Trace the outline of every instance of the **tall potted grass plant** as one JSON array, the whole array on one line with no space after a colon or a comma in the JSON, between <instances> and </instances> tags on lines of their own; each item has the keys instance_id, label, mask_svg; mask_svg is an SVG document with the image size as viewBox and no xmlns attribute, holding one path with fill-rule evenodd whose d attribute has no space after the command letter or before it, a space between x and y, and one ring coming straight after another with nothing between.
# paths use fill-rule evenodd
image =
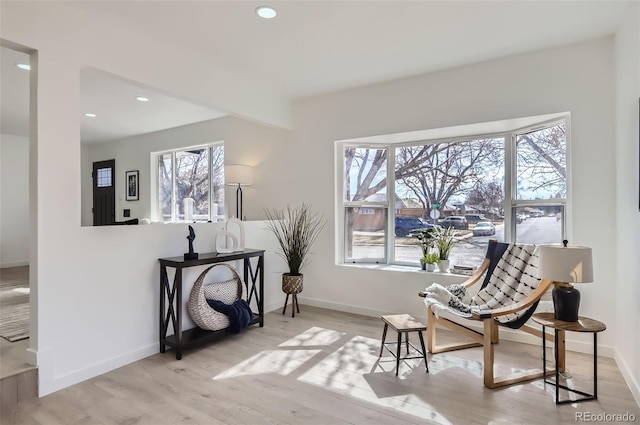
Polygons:
<instances>
[{"instance_id":1,"label":"tall potted grass plant","mask_svg":"<svg viewBox=\"0 0 640 425\"><path fill-rule=\"evenodd\" d=\"M295 207L288 206L284 209L265 209L268 229L272 231L276 238L280 247L278 254L284 259L287 264L289 272L282 275L282 290L287 294L299 294L303 288L303 277L302 270L308 265L310 249L313 244L326 224L326 220L323 215L313 212L310 205L304 203Z\"/></svg>"},{"instance_id":2,"label":"tall potted grass plant","mask_svg":"<svg viewBox=\"0 0 640 425\"><path fill-rule=\"evenodd\" d=\"M435 245L438 250L439 259L438 268L441 272L447 272L449 269L449 255L452 248L456 241L457 232L452 226L447 228L437 228L435 232Z\"/></svg>"}]
</instances>

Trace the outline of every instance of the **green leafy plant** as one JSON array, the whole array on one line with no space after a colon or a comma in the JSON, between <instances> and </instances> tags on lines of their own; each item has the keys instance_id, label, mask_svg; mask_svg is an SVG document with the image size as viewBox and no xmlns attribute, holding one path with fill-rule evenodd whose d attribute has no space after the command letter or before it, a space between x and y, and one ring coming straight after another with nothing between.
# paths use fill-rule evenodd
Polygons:
<instances>
[{"instance_id":1,"label":"green leafy plant","mask_svg":"<svg viewBox=\"0 0 640 425\"><path fill-rule=\"evenodd\" d=\"M423 263L428 264L436 264L440 261L439 254L435 252L433 253L429 253L424 256L421 260Z\"/></svg>"},{"instance_id":2,"label":"green leafy plant","mask_svg":"<svg viewBox=\"0 0 640 425\"><path fill-rule=\"evenodd\" d=\"M435 237L435 245L438 249L439 260L448 260L450 252L452 248L456 241L456 237L457 233L453 227L449 227L445 229L443 228L436 228L434 233Z\"/></svg>"},{"instance_id":3,"label":"green leafy plant","mask_svg":"<svg viewBox=\"0 0 640 425\"><path fill-rule=\"evenodd\" d=\"M301 270L307 265L309 260L308 255L312 245L323 229L326 223L324 216L317 213L313 213L310 205L303 203L304 204L294 207L287 206L287 209L265 209L268 229L273 232L280 246L280 250L278 253L285 261L288 265L290 274L297 275L301 274Z\"/></svg>"},{"instance_id":4,"label":"green leafy plant","mask_svg":"<svg viewBox=\"0 0 640 425\"><path fill-rule=\"evenodd\" d=\"M429 249L434 247L435 239L435 228L421 228L413 231L413 236L417 239L422 251L423 257L429 255Z\"/></svg>"}]
</instances>

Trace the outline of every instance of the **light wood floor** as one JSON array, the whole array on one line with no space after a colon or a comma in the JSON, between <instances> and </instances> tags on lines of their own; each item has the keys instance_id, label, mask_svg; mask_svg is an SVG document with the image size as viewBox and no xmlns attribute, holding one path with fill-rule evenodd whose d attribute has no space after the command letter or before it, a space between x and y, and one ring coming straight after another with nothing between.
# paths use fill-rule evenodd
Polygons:
<instances>
[{"instance_id":1,"label":"light wood floor","mask_svg":"<svg viewBox=\"0 0 640 425\"><path fill-rule=\"evenodd\" d=\"M599 358L599 400L584 403L555 406L553 388L539 381L497 390L485 389L482 383L482 352L477 348L429 356L430 374L426 374L423 360L409 360L401 363L399 376L395 377L395 361L386 352L378 362L379 347L383 324L380 319L326 310L302 305L300 314L293 318L273 312L267 314L264 328L253 327L245 332L199 348L186 351L181 361L176 361L172 351L155 355L42 398L23 403L10 412L3 412L3 424L57 425L122 424L230 424L365 424L369 425L408 424L553 424L575 423L577 412L604 413L631 413L640 421L640 411L613 360L606 358ZM497 348L498 372L541 367L541 347L504 341ZM567 364L573 375L568 384L589 391L593 385L591 356L568 352ZM389 331L388 337L395 338L395 332Z\"/></svg>"},{"instance_id":2,"label":"light wood floor","mask_svg":"<svg viewBox=\"0 0 640 425\"><path fill-rule=\"evenodd\" d=\"M0 379L30 370L35 367L26 363L25 360L26 350L29 346L29 339L12 342L0 337ZM0 268L0 281L29 280L29 266L19 266L21 267Z\"/></svg>"},{"instance_id":3,"label":"light wood floor","mask_svg":"<svg viewBox=\"0 0 640 425\"><path fill-rule=\"evenodd\" d=\"M0 379L20 373L34 368L35 367L25 362L26 352L29 346L29 339L22 340L14 342L10 342L0 337Z\"/></svg>"}]
</instances>

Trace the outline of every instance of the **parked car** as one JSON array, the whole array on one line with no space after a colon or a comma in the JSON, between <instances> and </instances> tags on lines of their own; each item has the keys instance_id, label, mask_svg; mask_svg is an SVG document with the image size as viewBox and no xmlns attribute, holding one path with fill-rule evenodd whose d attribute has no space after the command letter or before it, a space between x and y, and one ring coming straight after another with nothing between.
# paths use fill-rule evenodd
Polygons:
<instances>
[{"instance_id":1,"label":"parked car","mask_svg":"<svg viewBox=\"0 0 640 425\"><path fill-rule=\"evenodd\" d=\"M451 227L455 229L466 230L469 228L467 219L462 216L449 216L440 220L439 223L442 227L447 228Z\"/></svg>"},{"instance_id":2,"label":"parked car","mask_svg":"<svg viewBox=\"0 0 640 425\"><path fill-rule=\"evenodd\" d=\"M475 226L473 230L473 236L488 236L495 235L495 225L492 223L488 221L481 221L483 222L478 222Z\"/></svg>"},{"instance_id":3,"label":"parked car","mask_svg":"<svg viewBox=\"0 0 640 425\"><path fill-rule=\"evenodd\" d=\"M429 223L423 219L418 217L395 217L395 235L399 237L407 236L414 230L424 228L431 228L435 227L433 224Z\"/></svg>"},{"instance_id":4,"label":"parked car","mask_svg":"<svg viewBox=\"0 0 640 425\"><path fill-rule=\"evenodd\" d=\"M464 217L466 218L467 222L471 224L490 220L487 218L482 214L466 214Z\"/></svg>"}]
</instances>

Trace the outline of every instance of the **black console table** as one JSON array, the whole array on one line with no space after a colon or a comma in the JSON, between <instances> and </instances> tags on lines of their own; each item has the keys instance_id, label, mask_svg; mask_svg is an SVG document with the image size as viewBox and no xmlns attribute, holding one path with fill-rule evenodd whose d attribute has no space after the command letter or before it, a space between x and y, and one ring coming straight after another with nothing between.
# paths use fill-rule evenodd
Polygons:
<instances>
[{"instance_id":1,"label":"black console table","mask_svg":"<svg viewBox=\"0 0 640 425\"><path fill-rule=\"evenodd\" d=\"M160 312L159 316L160 332L159 341L161 354L165 352L167 346L176 348L176 360L181 360L183 348L203 342L215 339L222 330L218 331L205 330L198 327L182 331L182 270L191 267L238 260L244 260L244 274L243 279L246 286L249 305L255 295L258 312L253 312L253 319L251 325L259 323L260 327L264 327L264 302L263 298L264 282L264 250L244 249L243 251L228 253L210 253L200 254L198 259L186 260L182 257L160 258ZM175 269L173 284L170 284L167 271L170 266ZM169 322L173 325L174 335L167 336ZM251 261L255 257L259 258L254 271Z\"/></svg>"}]
</instances>

